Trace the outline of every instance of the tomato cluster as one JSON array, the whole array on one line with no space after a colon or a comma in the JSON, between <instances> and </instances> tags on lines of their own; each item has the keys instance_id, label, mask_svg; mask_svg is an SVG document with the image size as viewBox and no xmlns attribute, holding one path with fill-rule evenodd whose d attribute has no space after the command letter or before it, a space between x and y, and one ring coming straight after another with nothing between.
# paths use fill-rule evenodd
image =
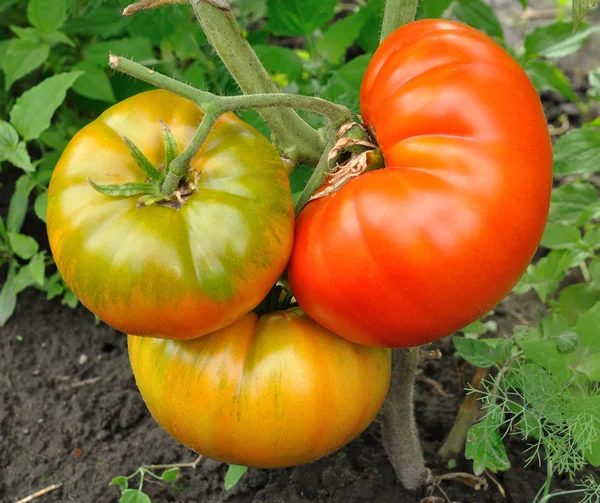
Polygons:
<instances>
[{"instance_id":1,"label":"tomato cluster","mask_svg":"<svg viewBox=\"0 0 600 503\"><path fill-rule=\"evenodd\" d=\"M168 169L159 118L171 131L180 151L188 144L204 116L195 104L165 91L149 91L115 105L73 138L56 167L49 189L47 221L50 244L60 273L79 299L101 319L129 335L130 358L138 386L153 416L174 438L200 453L229 463L265 467L287 466L317 459L344 445L367 426L383 403L390 377L390 347L412 347L443 337L479 318L506 295L526 268L539 242L548 211L552 174L551 145L538 96L522 70L498 44L476 30L448 21L420 21L394 31L373 56L360 91L363 119L382 150L387 167L356 177L331 194L308 203L296 222L286 169L270 142L233 115L222 116L191 163L188 181L192 189L178 207L167 204L139 205L136 198L99 193L88 181L107 186L145 182L146 174L137 166L121 136L127 136L157 169ZM289 264L289 280L299 307L276 309L261 315L252 311L265 297Z\"/></svg>"}]
</instances>

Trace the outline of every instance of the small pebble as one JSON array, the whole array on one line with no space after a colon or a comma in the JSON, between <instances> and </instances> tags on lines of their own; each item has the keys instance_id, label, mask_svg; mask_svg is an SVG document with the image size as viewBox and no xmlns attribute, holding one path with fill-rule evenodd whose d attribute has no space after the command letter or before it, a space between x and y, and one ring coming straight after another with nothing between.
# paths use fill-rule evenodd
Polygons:
<instances>
[{"instance_id":1,"label":"small pebble","mask_svg":"<svg viewBox=\"0 0 600 503\"><path fill-rule=\"evenodd\" d=\"M78 361L79 365L84 365L88 360L88 356L85 354L81 354L79 357Z\"/></svg>"}]
</instances>

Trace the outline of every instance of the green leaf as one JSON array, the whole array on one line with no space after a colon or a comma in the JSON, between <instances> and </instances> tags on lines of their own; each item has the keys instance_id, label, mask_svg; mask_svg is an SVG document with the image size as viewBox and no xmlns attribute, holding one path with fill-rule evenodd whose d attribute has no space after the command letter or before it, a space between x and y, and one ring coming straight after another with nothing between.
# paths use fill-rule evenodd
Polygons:
<instances>
[{"instance_id":1,"label":"green leaf","mask_svg":"<svg viewBox=\"0 0 600 503\"><path fill-rule=\"evenodd\" d=\"M17 132L12 125L8 122L0 120L0 159L6 159L7 152L14 150L17 146L19 141L19 137Z\"/></svg>"},{"instance_id":2,"label":"green leaf","mask_svg":"<svg viewBox=\"0 0 600 503\"><path fill-rule=\"evenodd\" d=\"M567 77L554 65L548 62L536 59L536 60L529 61L525 64L524 69L535 87L538 91L551 90L555 91L571 101L575 102L579 101L572 89L571 85Z\"/></svg>"},{"instance_id":3,"label":"green leaf","mask_svg":"<svg viewBox=\"0 0 600 503\"><path fill-rule=\"evenodd\" d=\"M14 253L21 258L26 260L31 258L38 250L38 244L32 237L18 233L8 232L9 243L11 248Z\"/></svg>"},{"instance_id":4,"label":"green leaf","mask_svg":"<svg viewBox=\"0 0 600 503\"><path fill-rule=\"evenodd\" d=\"M162 181L164 177L163 173L157 170L152 163L134 143L127 138L123 136L122 138L136 163L142 170L150 180L155 181Z\"/></svg>"},{"instance_id":5,"label":"green leaf","mask_svg":"<svg viewBox=\"0 0 600 503\"><path fill-rule=\"evenodd\" d=\"M50 33L62 27L67 17L66 0L29 0L27 10L27 16L30 23L44 33Z\"/></svg>"},{"instance_id":6,"label":"green leaf","mask_svg":"<svg viewBox=\"0 0 600 503\"><path fill-rule=\"evenodd\" d=\"M28 266L24 266L19 269L16 275L13 283L13 287L17 295L27 288L35 284L35 281Z\"/></svg>"},{"instance_id":7,"label":"green leaf","mask_svg":"<svg viewBox=\"0 0 600 503\"><path fill-rule=\"evenodd\" d=\"M8 91L14 82L27 75L40 66L47 60L50 52L50 46L47 44L39 44L31 40L12 39L4 55L2 68L5 74L5 89Z\"/></svg>"},{"instance_id":8,"label":"green leaf","mask_svg":"<svg viewBox=\"0 0 600 503\"><path fill-rule=\"evenodd\" d=\"M20 142L17 146L15 150L10 152L6 156L6 160L15 166L22 169L27 173L34 172L35 168L31 162L31 160L25 144L24 142Z\"/></svg>"},{"instance_id":9,"label":"green leaf","mask_svg":"<svg viewBox=\"0 0 600 503\"><path fill-rule=\"evenodd\" d=\"M500 429L496 423L487 417L483 421L471 426L468 431L466 443L465 458L473 460L473 470L475 474L479 476L487 469L495 473L500 470L500 471L509 469L511 465L507 457L506 451L500 435Z\"/></svg>"},{"instance_id":10,"label":"green leaf","mask_svg":"<svg viewBox=\"0 0 600 503\"><path fill-rule=\"evenodd\" d=\"M359 37L357 40L357 44L367 53L372 53L378 48L385 7L385 0L369 0L366 5L361 8L361 11L365 17L364 25Z\"/></svg>"},{"instance_id":11,"label":"green leaf","mask_svg":"<svg viewBox=\"0 0 600 503\"><path fill-rule=\"evenodd\" d=\"M29 196L35 185L35 182L30 175L22 175L16 182L14 191L10 201L7 222L7 229L9 232L18 233L22 227L29 204Z\"/></svg>"},{"instance_id":12,"label":"green leaf","mask_svg":"<svg viewBox=\"0 0 600 503\"><path fill-rule=\"evenodd\" d=\"M167 481L174 481L178 479L180 469L177 467L166 470L166 471L163 472L161 476L162 480Z\"/></svg>"},{"instance_id":13,"label":"green leaf","mask_svg":"<svg viewBox=\"0 0 600 503\"><path fill-rule=\"evenodd\" d=\"M230 464L226 473L224 481L224 486L226 490L230 490L238 483L241 478L246 472L249 469L245 466L234 465Z\"/></svg>"},{"instance_id":14,"label":"green leaf","mask_svg":"<svg viewBox=\"0 0 600 503\"><path fill-rule=\"evenodd\" d=\"M557 305L559 311L571 324L576 322L580 315L593 307L598 302L600 302L600 289L597 285L582 283L573 285L569 285L562 290L559 297Z\"/></svg>"},{"instance_id":15,"label":"green leaf","mask_svg":"<svg viewBox=\"0 0 600 503\"><path fill-rule=\"evenodd\" d=\"M63 33L59 31L56 31L48 34L44 34L44 40L52 46L52 47L59 44L63 44L68 45L75 48L76 44L68 36Z\"/></svg>"},{"instance_id":16,"label":"green leaf","mask_svg":"<svg viewBox=\"0 0 600 503\"><path fill-rule=\"evenodd\" d=\"M530 335L525 337L517 337L517 343L524 353L527 359L547 370L551 373L558 376L566 376L570 374L568 355L559 351L555 340L548 340L536 339Z\"/></svg>"},{"instance_id":17,"label":"green leaf","mask_svg":"<svg viewBox=\"0 0 600 503\"><path fill-rule=\"evenodd\" d=\"M556 341L557 349L562 353L570 353L574 351L579 343L579 338L578 334L572 331L564 331L558 336Z\"/></svg>"},{"instance_id":18,"label":"green leaf","mask_svg":"<svg viewBox=\"0 0 600 503\"><path fill-rule=\"evenodd\" d=\"M155 61L152 44L149 38L141 37L136 37L100 42L92 45L85 51L85 60L93 63L101 68L105 68L108 63L109 53L135 60L137 63L144 64Z\"/></svg>"},{"instance_id":19,"label":"green leaf","mask_svg":"<svg viewBox=\"0 0 600 503\"><path fill-rule=\"evenodd\" d=\"M44 222L46 222L46 212L48 197L47 191L44 191L36 197L34 205L34 209L35 213L38 217L38 218Z\"/></svg>"},{"instance_id":20,"label":"green leaf","mask_svg":"<svg viewBox=\"0 0 600 503\"><path fill-rule=\"evenodd\" d=\"M143 194L154 194L154 188L152 184L146 183L131 183L108 185L99 185L90 180L89 181L94 189L103 194L115 197L128 197Z\"/></svg>"},{"instance_id":21,"label":"green leaf","mask_svg":"<svg viewBox=\"0 0 600 503\"><path fill-rule=\"evenodd\" d=\"M12 39L8 39L6 40L1 40L0 43L0 69L3 69L4 62L5 56L9 46Z\"/></svg>"},{"instance_id":22,"label":"green leaf","mask_svg":"<svg viewBox=\"0 0 600 503\"><path fill-rule=\"evenodd\" d=\"M598 68L588 74L588 81L590 86L590 90L588 91L589 95L593 97L598 101L600 101L600 66Z\"/></svg>"},{"instance_id":23,"label":"green leaf","mask_svg":"<svg viewBox=\"0 0 600 503\"><path fill-rule=\"evenodd\" d=\"M39 84L22 94L13 107L10 113L11 122L25 140L37 139L43 131L49 128L51 119L55 111L65 99L66 92L84 72L74 71L55 75L46 79Z\"/></svg>"},{"instance_id":24,"label":"green leaf","mask_svg":"<svg viewBox=\"0 0 600 503\"><path fill-rule=\"evenodd\" d=\"M556 175L565 175L597 172L598 168L598 160L600 157L600 134L591 128L583 127L583 128L572 130L562 136L554 146L554 166Z\"/></svg>"},{"instance_id":25,"label":"green leaf","mask_svg":"<svg viewBox=\"0 0 600 503\"><path fill-rule=\"evenodd\" d=\"M434 19L441 18L444 13L449 7L453 0L421 0L418 5L419 9L418 15L417 17L421 19Z\"/></svg>"},{"instance_id":26,"label":"green leaf","mask_svg":"<svg viewBox=\"0 0 600 503\"><path fill-rule=\"evenodd\" d=\"M122 491L126 490L128 487L128 480L126 477L122 476L118 476L114 478L113 478L109 485L111 486L115 485L120 487Z\"/></svg>"},{"instance_id":27,"label":"green leaf","mask_svg":"<svg viewBox=\"0 0 600 503\"><path fill-rule=\"evenodd\" d=\"M266 28L277 35L300 36L311 34L315 30L321 27L326 23L331 20L334 15L337 0L307 0L290 2L289 0L268 0L268 22Z\"/></svg>"},{"instance_id":28,"label":"green leaf","mask_svg":"<svg viewBox=\"0 0 600 503\"><path fill-rule=\"evenodd\" d=\"M314 169L304 165L299 165L292 173L290 176L290 182L294 203L296 203L299 197L306 185Z\"/></svg>"},{"instance_id":29,"label":"green leaf","mask_svg":"<svg viewBox=\"0 0 600 503\"><path fill-rule=\"evenodd\" d=\"M504 39L503 29L492 8L481 0L455 0L452 9L452 13L455 18L477 29L482 31L490 36L500 39Z\"/></svg>"},{"instance_id":30,"label":"green leaf","mask_svg":"<svg viewBox=\"0 0 600 503\"><path fill-rule=\"evenodd\" d=\"M573 266L573 256L571 252L562 250L551 251L546 257L541 258L535 265L529 265L525 274L514 288L514 292L518 294L522 294L532 289L536 292L542 301L546 301L547 296L555 292L568 269Z\"/></svg>"},{"instance_id":31,"label":"green leaf","mask_svg":"<svg viewBox=\"0 0 600 503\"><path fill-rule=\"evenodd\" d=\"M600 381L600 353L594 353L583 360L578 368L592 381Z\"/></svg>"},{"instance_id":32,"label":"green leaf","mask_svg":"<svg viewBox=\"0 0 600 503\"><path fill-rule=\"evenodd\" d=\"M372 56L371 54L367 54L356 57L342 66L337 70L335 78L331 79L328 86L325 90L325 98L344 104L354 111L359 112L359 99L360 87L364 74Z\"/></svg>"},{"instance_id":33,"label":"green leaf","mask_svg":"<svg viewBox=\"0 0 600 503\"><path fill-rule=\"evenodd\" d=\"M10 26L11 31L12 31L21 39L25 39L30 40L39 44L44 41L44 34L35 28L29 27Z\"/></svg>"},{"instance_id":34,"label":"green leaf","mask_svg":"<svg viewBox=\"0 0 600 503\"><path fill-rule=\"evenodd\" d=\"M117 3L108 4L111 6L103 6L92 10L85 15L74 19L61 30L67 33L85 35L99 35L105 38L121 35L133 21L133 17L128 17L122 16L122 10Z\"/></svg>"},{"instance_id":35,"label":"green leaf","mask_svg":"<svg viewBox=\"0 0 600 503\"><path fill-rule=\"evenodd\" d=\"M13 6L18 0L0 0L0 13L1 13Z\"/></svg>"},{"instance_id":36,"label":"green leaf","mask_svg":"<svg viewBox=\"0 0 600 503\"><path fill-rule=\"evenodd\" d=\"M44 289L47 293L46 299L50 300L64 293L65 289L64 283L59 273L58 272L53 275L45 282Z\"/></svg>"},{"instance_id":37,"label":"green leaf","mask_svg":"<svg viewBox=\"0 0 600 503\"><path fill-rule=\"evenodd\" d=\"M90 61L82 61L75 66L73 70L84 72L82 76L76 80L72 87L73 91L82 96L92 99L110 103L114 103L116 99L109 79L104 71Z\"/></svg>"},{"instance_id":38,"label":"green leaf","mask_svg":"<svg viewBox=\"0 0 600 503\"><path fill-rule=\"evenodd\" d=\"M577 227L569 225L556 223L548 223L545 229L541 242L542 246L552 249L568 249L573 247L573 246L581 241L582 237Z\"/></svg>"},{"instance_id":39,"label":"green leaf","mask_svg":"<svg viewBox=\"0 0 600 503\"><path fill-rule=\"evenodd\" d=\"M596 0L572 0L572 14L574 26L574 31L576 31L582 21L589 11L590 7L596 4Z\"/></svg>"},{"instance_id":40,"label":"green leaf","mask_svg":"<svg viewBox=\"0 0 600 503\"><path fill-rule=\"evenodd\" d=\"M494 348L483 342L475 339L469 339L457 336L455 336L452 340L457 351L465 360L474 365L481 368L490 368L496 362Z\"/></svg>"},{"instance_id":41,"label":"green leaf","mask_svg":"<svg viewBox=\"0 0 600 503\"><path fill-rule=\"evenodd\" d=\"M151 503L149 496L139 490L135 489L125 489L122 493L119 503Z\"/></svg>"},{"instance_id":42,"label":"green leaf","mask_svg":"<svg viewBox=\"0 0 600 503\"><path fill-rule=\"evenodd\" d=\"M589 270L592 280L598 285L600 285L600 257L595 257L592 261L589 266Z\"/></svg>"},{"instance_id":43,"label":"green leaf","mask_svg":"<svg viewBox=\"0 0 600 503\"><path fill-rule=\"evenodd\" d=\"M9 269L6 279L0 291L0 327L4 326L15 310L17 302L17 294L14 288L15 273L13 265Z\"/></svg>"},{"instance_id":44,"label":"green leaf","mask_svg":"<svg viewBox=\"0 0 600 503\"><path fill-rule=\"evenodd\" d=\"M600 302L596 304L589 310L580 316L573 330L580 336L580 345L592 352L600 352L600 338L598 335L598 327L600 327Z\"/></svg>"},{"instance_id":45,"label":"green leaf","mask_svg":"<svg viewBox=\"0 0 600 503\"><path fill-rule=\"evenodd\" d=\"M32 277L35 283L43 287L45 280L45 257L43 252L34 255L27 266Z\"/></svg>"},{"instance_id":46,"label":"green leaf","mask_svg":"<svg viewBox=\"0 0 600 503\"><path fill-rule=\"evenodd\" d=\"M460 330L464 334L466 338L476 339L480 335L484 334L488 332L496 332L497 328L497 324L495 321L491 320L485 322L481 319L472 323Z\"/></svg>"},{"instance_id":47,"label":"green leaf","mask_svg":"<svg viewBox=\"0 0 600 503\"><path fill-rule=\"evenodd\" d=\"M77 298L74 293L70 290L66 290L66 286L64 286L65 290L62 301L60 302L64 305L66 305L72 309L76 308L79 302Z\"/></svg>"},{"instance_id":48,"label":"green leaf","mask_svg":"<svg viewBox=\"0 0 600 503\"><path fill-rule=\"evenodd\" d=\"M178 5L171 6L164 6L159 9L149 10L139 13L134 16L131 24L128 29L129 33L132 37L145 37L150 39L154 45L160 46L163 41L176 35L179 30L192 30L192 19L189 14L189 10L182 6Z\"/></svg>"},{"instance_id":49,"label":"green leaf","mask_svg":"<svg viewBox=\"0 0 600 503\"><path fill-rule=\"evenodd\" d=\"M557 188L552 191L549 220L553 222L557 222L582 226L594 219L600 217L600 202L596 188L592 184L585 182L574 182L565 184Z\"/></svg>"},{"instance_id":50,"label":"green leaf","mask_svg":"<svg viewBox=\"0 0 600 503\"><path fill-rule=\"evenodd\" d=\"M303 69L303 63L300 57L291 49L284 47L272 45L259 45L253 46L253 48L266 69L269 73L274 74L278 73L287 75L289 81L296 81L300 79Z\"/></svg>"},{"instance_id":51,"label":"green leaf","mask_svg":"<svg viewBox=\"0 0 600 503\"><path fill-rule=\"evenodd\" d=\"M558 22L553 24L548 25L537 28L528 33L525 39L524 43L526 58L530 59L540 56L548 58L560 58L574 53L581 49L589 37L598 30L598 26L582 26L580 30L573 34L573 24L565 22Z\"/></svg>"},{"instance_id":52,"label":"green leaf","mask_svg":"<svg viewBox=\"0 0 600 503\"><path fill-rule=\"evenodd\" d=\"M346 17L327 28L322 38L317 41L316 46L316 50L319 56L323 58L328 62L332 64L337 64L343 61L347 50L358 38L367 18L362 12L360 12Z\"/></svg>"}]
</instances>

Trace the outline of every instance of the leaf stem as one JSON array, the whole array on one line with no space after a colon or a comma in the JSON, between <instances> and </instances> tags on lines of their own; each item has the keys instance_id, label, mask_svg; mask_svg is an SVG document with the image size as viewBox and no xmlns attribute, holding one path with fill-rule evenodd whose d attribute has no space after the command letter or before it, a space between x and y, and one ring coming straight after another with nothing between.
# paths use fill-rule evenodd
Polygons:
<instances>
[{"instance_id":1,"label":"leaf stem","mask_svg":"<svg viewBox=\"0 0 600 503\"><path fill-rule=\"evenodd\" d=\"M205 0L192 0L191 2L197 17L210 43L242 90L244 94L278 93L278 89L261 63L253 49L244 37L232 13L216 7ZM293 110L271 110L265 109L259 113L278 139L281 152L292 160L316 167L322 152L323 146L319 134Z\"/></svg>"},{"instance_id":2,"label":"leaf stem","mask_svg":"<svg viewBox=\"0 0 600 503\"><path fill-rule=\"evenodd\" d=\"M417 8L418 0L387 0L385 10L380 40L381 42L386 38L395 30L401 26L413 21L415 17Z\"/></svg>"}]
</instances>

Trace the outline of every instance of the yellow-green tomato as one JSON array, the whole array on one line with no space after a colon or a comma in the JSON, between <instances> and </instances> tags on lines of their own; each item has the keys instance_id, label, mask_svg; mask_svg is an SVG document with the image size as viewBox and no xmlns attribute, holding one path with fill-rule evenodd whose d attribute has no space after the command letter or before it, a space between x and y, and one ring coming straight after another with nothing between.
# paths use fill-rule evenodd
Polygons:
<instances>
[{"instance_id":1,"label":"yellow-green tomato","mask_svg":"<svg viewBox=\"0 0 600 503\"><path fill-rule=\"evenodd\" d=\"M362 432L373 419L384 401L390 378L391 354L389 349L363 346L342 339L314 322L297 307L284 311L278 311L260 317L252 312L218 332L194 340L182 341L128 336L129 354L137 384L150 411L158 423L179 442L210 458L229 463L264 468L283 467L310 462L337 450Z\"/></svg>"},{"instance_id":2,"label":"yellow-green tomato","mask_svg":"<svg viewBox=\"0 0 600 503\"><path fill-rule=\"evenodd\" d=\"M159 90L139 94L112 107L74 136L65 150L53 174L48 193L47 226L51 249L60 273L81 302L105 322L126 333L180 339L194 338L227 326L259 304L285 268L293 245L293 204L286 170L273 146L258 132L229 113L219 119L190 166L200 174L194 178L196 187L181 209L157 205L138 207L138 197L112 197L96 191L90 184L111 185L145 181L145 174L136 163L121 137L125 136L138 147L157 168L165 162L165 152L160 119L170 128L181 152L191 140L204 115L195 104L170 92Z\"/></svg>"}]
</instances>

